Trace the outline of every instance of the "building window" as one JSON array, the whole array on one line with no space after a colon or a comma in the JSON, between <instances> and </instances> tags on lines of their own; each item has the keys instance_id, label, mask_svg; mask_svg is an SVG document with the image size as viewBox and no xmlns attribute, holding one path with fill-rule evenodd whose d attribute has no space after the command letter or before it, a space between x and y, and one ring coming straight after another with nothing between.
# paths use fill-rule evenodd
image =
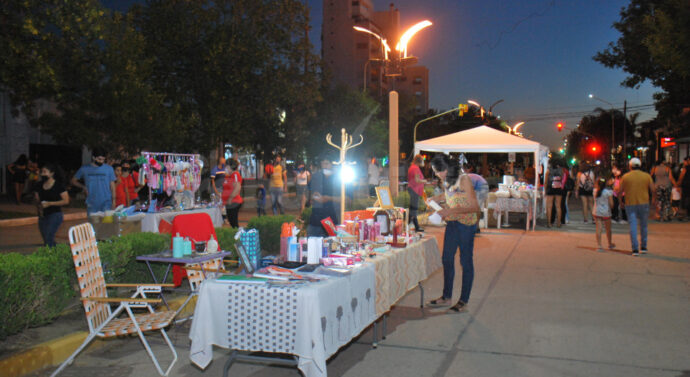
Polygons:
<instances>
[{"instance_id":1,"label":"building window","mask_svg":"<svg viewBox=\"0 0 690 377\"><path fill-rule=\"evenodd\" d=\"M421 91L417 91L416 93L415 91L415 95L419 97L423 96L422 95L422 92Z\"/></svg>"},{"instance_id":2,"label":"building window","mask_svg":"<svg viewBox=\"0 0 690 377\"><path fill-rule=\"evenodd\" d=\"M414 84L421 84L422 82L422 78L420 77L415 77L414 82Z\"/></svg>"}]
</instances>

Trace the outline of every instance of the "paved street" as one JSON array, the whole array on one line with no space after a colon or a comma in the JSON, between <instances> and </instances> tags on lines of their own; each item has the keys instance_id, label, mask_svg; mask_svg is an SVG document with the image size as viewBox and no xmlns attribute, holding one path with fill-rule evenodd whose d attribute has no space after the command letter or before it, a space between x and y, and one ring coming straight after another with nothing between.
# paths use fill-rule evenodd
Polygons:
<instances>
[{"instance_id":1,"label":"paved street","mask_svg":"<svg viewBox=\"0 0 690 377\"><path fill-rule=\"evenodd\" d=\"M418 307L419 290L410 291L392 310L386 338L376 350L371 347L371 328L329 360L328 373L332 376L690 376L690 247L687 223L655 224L650 225L649 255L637 257L628 256L630 245L624 226L616 226L615 242L620 246L615 251L597 252L593 233L567 229L530 232L518 230L485 231L476 239L475 258L476 277L468 313L450 314L442 309L422 310ZM153 376L156 372L137 339L119 339L81 355L62 375L67 376ZM170 376L217 376L221 374L227 351L217 347L212 364L203 372L189 362L188 324L172 328L171 333L180 358ZM237 363L231 369L231 376L299 376L297 369ZM443 272L439 270L425 283L426 299L440 294ZM160 336L149 336L164 363L168 360ZM429 231L441 241L442 228ZM459 276L456 276L455 299L459 293Z\"/></svg>"}]
</instances>

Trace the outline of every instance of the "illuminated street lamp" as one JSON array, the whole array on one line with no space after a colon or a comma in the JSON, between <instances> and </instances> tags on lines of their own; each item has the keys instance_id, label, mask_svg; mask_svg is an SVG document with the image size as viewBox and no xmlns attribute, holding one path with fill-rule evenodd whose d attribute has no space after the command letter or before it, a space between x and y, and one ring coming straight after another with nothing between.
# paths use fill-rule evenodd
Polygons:
<instances>
[{"instance_id":1,"label":"illuminated street lamp","mask_svg":"<svg viewBox=\"0 0 690 377\"><path fill-rule=\"evenodd\" d=\"M357 26L352 26L356 31L363 32L374 36L381 42L384 61L384 71L386 76L401 76L404 66L417 63L417 58L413 56L408 56L408 45L413 36L420 31L432 25L430 21L424 20L407 29L402 35L395 48L396 52L391 59L388 54L391 50L386 39L380 35L368 29ZM398 93L393 90L389 92L389 154L390 158L389 177L389 183L390 189L393 195L397 195L398 191L399 148L398 127L398 119L399 115L398 106Z\"/></svg>"},{"instance_id":2,"label":"illuminated street lamp","mask_svg":"<svg viewBox=\"0 0 690 377\"><path fill-rule=\"evenodd\" d=\"M525 124L525 122L518 122L512 127L508 126L510 135L511 134L517 135L521 135L518 131L518 130L521 126Z\"/></svg>"}]
</instances>

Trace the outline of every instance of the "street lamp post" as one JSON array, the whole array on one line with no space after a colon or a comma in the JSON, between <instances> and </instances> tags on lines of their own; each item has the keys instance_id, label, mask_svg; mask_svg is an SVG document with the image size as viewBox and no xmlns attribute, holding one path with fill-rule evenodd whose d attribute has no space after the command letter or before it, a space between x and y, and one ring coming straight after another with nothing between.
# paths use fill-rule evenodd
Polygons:
<instances>
[{"instance_id":1,"label":"street lamp post","mask_svg":"<svg viewBox=\"0 0 690 377\"><path fill-rule=\"evenodd\" d=\"M442 116L459 110L458 108L454 108L441 113L435 115L421 120L416 123L413 130L413 145L417 141L416 137L417 127L422 123Z\"/></svg>"},{"instance_id":2,"label":"street lamp post","mask_svg":"<svg viewBox=\"0 0 690 377\"><path fill-rule=\"evenodd\" d=\"M386 39L380 35L369 30L358 26L352 26L357 31L367 33L377 38L380 42L382 46L384 68L388 62L393 62L394 72L387 72L386 76L399 76L405 65L414 64L417 60L416 58L407 54L408 45L411 39L415 34L423 29L432 25L431 21L425 20L412 26L403 33L395 47L397 53L393 54L393 60L389 59L388 54L391 50ZM398 180L399 168L398 160L399 156L398 119L398 93L393 89L389 94L389 156L390 160L389 171L389 184L392 195L397 195L398 191Z\"/></svg>"},{"instance_id":3,"label":"street lamp post","mask_svg":"<svg viewBox=\"0 0 690 377\"><path fill-rule=\"evenodd\" d=\"M599 101L607 104L611 106L611 160L615 159L614 158L615 148L615 131L614 124L615 126L614 110L614 106L612 103L598 97L592 94L589 94L589 98L598 100Z\"/></svg>"},{"instance_id":4,"label":"street lamp post","mask_svg":"<svg viewBox=\"0 0 690 377\"><path fill-rule=\"evenodd\" d=\"M509 134L512 134L520 136L521 135L518 131L518 130L521 126L525 124L525 122L518 122L512 127L508 126L509 130Z\"/></svg>"}]
</instances>

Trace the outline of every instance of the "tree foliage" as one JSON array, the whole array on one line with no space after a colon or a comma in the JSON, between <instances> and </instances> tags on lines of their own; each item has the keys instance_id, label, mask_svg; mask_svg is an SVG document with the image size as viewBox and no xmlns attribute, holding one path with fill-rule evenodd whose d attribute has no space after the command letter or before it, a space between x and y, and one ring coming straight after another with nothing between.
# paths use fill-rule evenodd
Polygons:
<instances>
[{"instance_id":1,"label":"tree foliage","mask_svg":"<svg viewBox=\"0 0 690 377\"><path fill-rule=\"evenodd\" d=\"M610 43L607 48L594 56L594 60L610 68L621 68L630 75L621 84L633 88L648 80L655 86L661 88L663 92L655 94L657 109L664 118L673 118L678 116L682 108L690 105L690 7L686 0L631 0L630 4L621 10L620 19L612 25L621 33L621 37L614 43Z\"/></svg>"},{"instance_id":2,"label":"tree foliage","mask_svg":"<svg viewBox=\"0 0 690 377\"><path fill-rule=\"evenodd\" d=\"M221 1L151 0L135 7L125 14L104 9L97 0L5 0L0 11L0 46L4 63L0 67L0 84L9 94L15 109L23 111L33 125L39 126L61 143L105 146L112 150L135 151L144 148L208 151L224 140L240 146L272 148L286 137L294 139L304 131L308 118L314 114L314 102L318 99L317 60L306 38L308 15L307 7L299 0L225 0ZM41 111L47 103L54 111ZM287 115L283 121L279 115L284 111Z\"/></svg>"}]
</instances>

